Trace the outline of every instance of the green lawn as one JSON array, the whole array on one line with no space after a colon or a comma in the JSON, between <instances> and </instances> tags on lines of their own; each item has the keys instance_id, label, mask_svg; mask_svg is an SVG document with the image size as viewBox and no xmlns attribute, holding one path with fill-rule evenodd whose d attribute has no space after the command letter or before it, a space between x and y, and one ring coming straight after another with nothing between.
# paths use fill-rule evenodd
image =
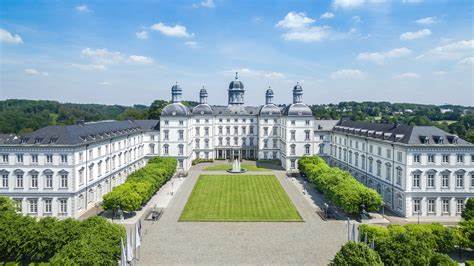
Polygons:
<instances>
[{"instance_id":1,"label":"green lawn","mask_svg":"<svg viewBox=\"0 0 474 266\"><path fill-rule=\"evenodd\" d=\"M187 202L179 220L182 221L303 221L292 202L274 175L201 175L198 180Z\"/></svg>"},{"instance_id":2,"label":"green lawn","mask_svg":"<svg viewBox=\"0 0 474 266\"><path fill-rule=\"evenodd\" d=\"M205 167L203 170L210 171L225 171L232 168L232 165L230 164L224 163L226 164L216 164ZM247 170L248 171L268 171L269 169L258 167L256 165L250 164L241 164L241 168L243 168Z\"/></svg>"}]
</instances>

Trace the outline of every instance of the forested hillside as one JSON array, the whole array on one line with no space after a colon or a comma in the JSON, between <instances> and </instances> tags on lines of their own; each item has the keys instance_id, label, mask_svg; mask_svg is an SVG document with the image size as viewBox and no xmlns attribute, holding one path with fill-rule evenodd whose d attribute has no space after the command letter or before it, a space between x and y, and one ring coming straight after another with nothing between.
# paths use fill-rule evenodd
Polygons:
<instances>
[{"instance_id":1,"label":"forested hillside","mask_svg":"<svg viewBox=\"0 0 474 266\"><path fill-rule=\"evenodd\" d=\"M117 120L134 119L158 119L162 110L169 102L162 100L155 100L150 106L140 105L129 106L113 105L88 104L61 103L56 101L32 100L19 100L13 99L0 101L0 133L22 133L29 132L48 125L74 124L79 120L92 121L113 119ZM310 106L317 119L339 119L346 116L363 121L381 121L398 122L411 125L433 125L464 138L474 144L474 107L469 107L454 105L441 105L443 106L400 103L378 102L342 102L338 104L316 105ZM185 101L184 105L195 106L197 102Z\"/></svg>"},{"instance_id":2,"label":"forested hillside","mask_svg":"<svg viewBox=\"0 0 474 266\"><path fill-rule=\"evenodd\" d=\"M468 141L474 144L474 107L468 107L456 105L430 105L403 103L375 102L342 102L338 104L316 105L310 106L316 118L321 119L339 119L342 117L350 117L355 120L361 121L382 122L380 121L396 122L411 125L417 125L421 126L430 125L436 126L448 132L455 134Z\"/></svg>"},{"instance_id":3,"label":"forested hillside","mask_svg":"<svg viewBox=\"0 0 474 266\"><path fill-rule=\"evenodd\" d=\"M0 101L0 133L26 133L48 125L61 125L74 124L80 120L87 121L109 120L109 119L120 120L124 120L129 118L138 119L158 119L162 109L169 102L161 100L154 101L151 106L139 105L130 106L112 105L61 103L56 101L34 100L21 100L11 99ZM184 102L184 104L191 106L197 105L195 102Z\"/></svg>"}]
</instances>

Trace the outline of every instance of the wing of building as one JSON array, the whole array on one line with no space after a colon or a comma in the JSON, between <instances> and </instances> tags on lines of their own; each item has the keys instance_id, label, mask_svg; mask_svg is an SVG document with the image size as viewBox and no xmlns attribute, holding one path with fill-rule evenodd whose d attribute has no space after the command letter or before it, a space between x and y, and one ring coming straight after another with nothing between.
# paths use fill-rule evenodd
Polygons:
<instances>
[{"instance_id":1,"label":"wing of building","mask_svg":"<svg viewBox=\"0 0 474 266\"><path fill-rule=\"evenodd\" d=\"M245 106L245 86L237 75L228 87L228 104L224 106L209 105L207 100L208 94L204 86L199 92L199 105L190 108L181 102L182 89L177 83L171 87L171 103L163 109L160 120L103 121L64 126L49 126L21 136L9 135L0 135L0 195L6 195L14 199L19 210L26 215L66 217L79 217L99 203L103 195L125 181L129 173L145 165L147 159L154 156L171 156L178 159L178 172L187 173L194 159L242 159L279 160L288 173L296 172L299 157L316 154L325 157L331 164L350 171L359 181L375 189L383 196L386 206L403 216L444 217L458 217L467 198L472 197L474 192L474 145L434 127L422 127L382 123L369 123L346 120L315 120L311 110L303 101L303 88L299 83L292 88L293 102L287 105L275 104L272 88L265 90L265 104L258 106Z\"/></svg>"}]
</instances>

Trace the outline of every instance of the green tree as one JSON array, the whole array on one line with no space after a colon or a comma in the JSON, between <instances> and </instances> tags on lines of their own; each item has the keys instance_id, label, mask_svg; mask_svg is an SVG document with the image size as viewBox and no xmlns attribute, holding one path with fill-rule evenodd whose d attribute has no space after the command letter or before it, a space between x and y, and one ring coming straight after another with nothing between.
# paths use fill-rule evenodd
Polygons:
<instances>
[{"instance_id":1,"label":"green tree","mask_svg":"<svg viewBox=\"0 0 474 266\"><path fill-rule=\"evenodd\" d=\"M461 217L465 220L472 220L474 217L474 198L469 198L466 203L464 210L462 212Z\"/></svg>"},{"instance_id":2,"label":"green tree","mask_svg":"<svg viewBox=\"0 0 474 266\"><path fill-rule=\"evenodd\" d=\"M341 248L337 253L334 258L329 265L346 266L364 266L383 265L380 256L375 251L371 249L364 243L357 243L350 241Z\"/></svg>"}]
</instances>

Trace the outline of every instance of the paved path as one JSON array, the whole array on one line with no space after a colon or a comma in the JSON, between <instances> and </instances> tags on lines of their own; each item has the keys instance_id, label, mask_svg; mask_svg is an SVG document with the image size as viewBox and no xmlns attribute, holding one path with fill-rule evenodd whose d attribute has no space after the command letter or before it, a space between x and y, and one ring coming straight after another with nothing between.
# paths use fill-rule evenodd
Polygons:
<instances>
[{"instance_id":1,"label":"paved path","mask_svg":"<svg viewBox=\"0 0 474 266\"><path fill-rule=\"evenodd\" d=\"M215 265L258 264L299 265L303 264L314 265L326 265L345 241L347 234L346 223L342 221L335 221L323 222L316 213L317 205L306 197L292 180L286 177L283 171L273 171L305 221L303 222L178 222L179 217L199 175L203 166L199 165L193 167L189 174L169 204L160 220L154 223L146 221L143 225L145 233L142 242L139 264L144 265L167 265L188 264ZM247 174L264 174L269 172L247 172ZM218 173L215 171L206 171L205 174Z\"/></svg>"}]
</instances>

